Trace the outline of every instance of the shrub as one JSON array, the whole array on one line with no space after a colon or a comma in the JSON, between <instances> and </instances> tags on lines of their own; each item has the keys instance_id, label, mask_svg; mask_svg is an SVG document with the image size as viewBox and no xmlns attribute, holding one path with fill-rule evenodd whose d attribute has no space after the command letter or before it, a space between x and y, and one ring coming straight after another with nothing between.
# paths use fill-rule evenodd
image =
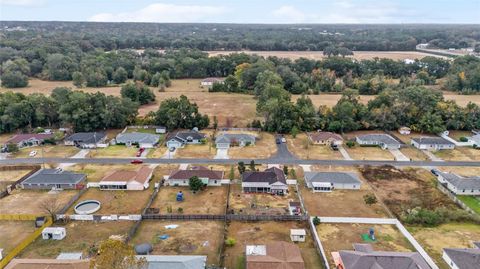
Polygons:
<instances>
[{"instance_id":1,"label":"shrub","mask_svg":"<svg viewBox=\"0 0 480 269\"><path fill-rule=\"evenodd\" d=\"M468 142L468 138L467 137L463 137L463 136L459 138L459 141L462 142Z\"/></svg>"},{"instance_id":2,"label":"shrub","mask_svg":"<svg viewBox=\"0 0 480 269\"><path fill-rule=\"evenodd\" d=\"M227 238L225 241L225 245L228 247L232 247L236 244L236 240L233 238Z\"/></svg>"},{"instance_id":3,"label":"shrub","mask_svg":"<svg viewBox=\"0 0 480 269\"><path fill-rule=\"evenodd\" d=\"M183 213L183 208L179 207L177 210L178 213Z\"/></svg>"},{"instance_id":4,"label":"shrub","mask_svg":"<svg viewBox=\"0 0 480 269\"><path fill-rule=\"evenodd\" d=\"M353 141L347 141L346 144L347 147L350 148L354 147L355 146L355 142Z\"/></svg>"},{"instance_id":5,"label":"shrub","mask_svg":"<svg viewBox=\"0 0 480 269\"><path fill-rule=\"evenodd\" d=\"M365 202L367 205L371 205L377 203L377 199L375 195L373 194L367 194L363 196L363 198Z\"/></svg>"},{"instance_id":6,"label":"shrub","mask_svg":"<svg viewBox=\"0 0 480 269\"><path fill-rule=\"evenodd\" d=\"M169 206L171 205L167 206L167 213L172 213L173 211L171 206Z\"/></svg>"},{"instance_id":7,"label":"shrub","mask_svg":"<svg viewBox=\"0 0 480 269\"><path fill-rule=\"evenodd\" d=\"M317 217L319 216L315 216L313 219L313 223L316 227L317 226L321 223L319 218Z\"/></svg>"},{"instance_id":8,"label":"shrub","mask_svg":"<svg viewBox=\"0 0 480 269\"><path fill-rule=\"evenodd\" d=\"M18 146L18 145L14 143L10 143L8 144L7 145L7 152L12 153L17 152L19 151Z\"/></svg>"}]
</instances>

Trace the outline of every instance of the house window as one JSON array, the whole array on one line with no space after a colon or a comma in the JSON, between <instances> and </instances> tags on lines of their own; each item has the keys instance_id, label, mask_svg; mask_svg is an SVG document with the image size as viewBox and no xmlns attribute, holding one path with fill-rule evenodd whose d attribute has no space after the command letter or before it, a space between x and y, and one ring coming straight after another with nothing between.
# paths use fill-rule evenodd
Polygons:
<instances>
[{"instance_id":1,"label":"house window","mask_svg":"<svg viewBox=\"0 0 480 269\"><path fill-rule=\"evenodd\" d=\"M214 183L217 184L217 180L214 180ZM473 190L472 191L473 193Z\"/></svg>"},{"instance_id":2,"label":"house window","mask_svg":"<svg viewBox=\"0 0 480 269\"><path fill-rule=\"evenodd\" d=\"M465 193L465 189L463 189L462 192Z\"/></svg>"}]
</instances>

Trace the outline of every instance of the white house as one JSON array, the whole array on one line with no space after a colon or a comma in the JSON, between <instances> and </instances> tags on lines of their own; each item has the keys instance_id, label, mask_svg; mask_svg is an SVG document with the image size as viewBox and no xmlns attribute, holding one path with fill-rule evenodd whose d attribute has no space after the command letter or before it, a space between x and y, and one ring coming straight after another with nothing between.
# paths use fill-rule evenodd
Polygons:
<instances>
[{"instance_id":1,"label":"white house","mask_svg":"<svg viewBox=\"0 0 480 269\"><path fill-rule=\"evenodd\" d=\"M206 78L201 81L201 86L209 87L213 86L214 83L219 83L223 84L224 83L224 79L223 78L213 77L208 77L210 78Z\"/></svg>"},{"instance_id":2,"label":"white house","mask_svg":"<svg viewBox=\"0 0 480 269\"><path fill-rule=\"evenodd\" d=\"M160 139L160 135L145 133L137 132L134 132L130 133L121 133L117 135L116 139L116 143L119 144L124 144L127 146L137 145L141 148L154 148L158 143Z\"/></svg>"},{"instance_id":3,"label":"white house","mask_svg":"<svg viewBox=\"0 0 480 269\"><path fill-rule=\"evenodd\" d=\"M22 148L26 147L37 146L43 144L45 140L54 138L54 134L17 134L12 137L5 142L5 145L10 144L16 144L18 148Z\"/></svg>"},{"instance_id":4,"label":"white house","mask_svg":"<svg viewBox=\"0 0 480 269\"><path fill-rule=\"evenodd\" d=\"M132 171L124 170L114 171L107 175L99 182L99 186L101 190L141 190L148 189L150 180L153 174L153 169L147 166L143 166L136 171Z\"/></svg>"},{"instance_id":5,"label":"white house","mask_svg":"<svg viewBox=\"0 0 480 269\"><path fill-rule=\"evenodd\" d=\"M290 229L290 237L293 242L305 242L306 237L306 233L305 229Z\"/></svg>"},{"instance_id":6,"label":"white house","mask_svg":"<svg viewBox=\"0 0 480 269\"><path fill-rule=\"evenodd\" d=\"M220 186L224 176L224 171L219 171L211 170L205 167L197 166L187 170L177 170L172 172L166 180L166 185L175 186L189 186L189 179L196 176L201 180L203 184L210 186Z\"/></svg>"},{"instance_id":7,"label":"white house","mask_svg":"<svg viewBox=\"0 0 480 269\"><path fill-rule=\"evenodd\" d=\"M463 177L453 173L447 173L438 171L437 174L437 178L439 182L452 192L457 195L480 195L480 176L470 177Z\"/></svg>"},{"instance_id":8,"label":"white house","mask_svg":"<svg viewBox=\"0 0 480 269\"><path fill-rule=\"evenodd\" d=\"M361 185L361 181L360 180L355 173L335 172L305 172L304 175L305 183L308 188L312 189L313 192L330 192L335 189L346 189L353 190L360 189Z\"/></svg>"},{"instance_id":9,"label":"white house","mask_svg":"<svg viewBox=\"0 0 480 269\"><path fill-rule=\"evenodd\" d=\"M434 151L438 150L453 149L455 148L455 144L448 140L441 137L420 137L418 138L412 138L411 142L412 146L422 150L430 150Z\"/></svg>"},{"instance_id":10,"label":"white house","mask_svg":"<svg viewBox=\"0 0 480 269\"><path fill-rule=\"evenodd\" d=\"M475 248L444 248L443 251L442 257L447 264L453 269L476 269L480 268L480 242L474 242Z\"/></svg>"},{"instance_id":11,"label":"white house","mask_svg":"<svg viewBox=\"0 0 480 269\"><path fill-rule=\"evenodd\" d=\"M398 149L401 147L401 143L399 142L390 135L386 134L367 134L365 135L360 135L356 137L356 141L359 145L372 146L378 146L382 148L383 149Z\"/></svg>"},{"instance_id":12,"label":"white house","mask_svg":"<svg viewBox=\"0 0 480 269\"><path fill-rule=\"evenodd\" d=\"M54 240L62 240L66 235L66 229L63 227L46 227L42 232L42 238L45 240L53 239Z\"/></svg>"}]
</instances>

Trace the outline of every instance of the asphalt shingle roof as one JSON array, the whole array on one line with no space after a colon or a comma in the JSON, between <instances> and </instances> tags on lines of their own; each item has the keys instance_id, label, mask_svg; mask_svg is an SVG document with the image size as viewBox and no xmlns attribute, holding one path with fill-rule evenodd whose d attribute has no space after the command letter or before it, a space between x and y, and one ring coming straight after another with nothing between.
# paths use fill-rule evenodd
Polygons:
<instances>
[{"instance_id":1,"label":"asphalt shingle roof","mask_svg":"<svg viewBox=\"0 0 480 269\"><path fill-rule=\"evenodd\" d=\"M387 134L367 134L365 135L361 135L357 136L357 138L363 141L370 142L376 142L376 141L389 145L398 145L402 144L391 136Z\"/></svg>"},{"instance_id":2,"label":"asphalt shingle roof","mask_svg":"<svg viewBox=\"0 0 480 269\"><path fill-rule=\"evenodd\" d=\"M215 143L230 143L233 141L244 141L248 142L248 141L252 143L255 142L255 136L247 134L221 134L216 137Z\"/></svg>"},{"instance_id":3,"label":"asphalt shingle roof","mask_svg":"<svg viewBox=\"0 0 480 269\"><path fill-rule=\"evenodd\" d=\"M88 144L93 144L103 140L106 136L106 133L102 132L78 132L80 133L75 133L65 139L67 141L71 141L79 143Z\"/></svg>"},{"instance_id":4,"label":"asphalt shingle roof","mask_svg":"<svg viewBox=\"0 0 480 269\"><path fill-rule=\"evenodd\" d=\"M167 268L170 269L204 269L206 264L206 256L188 255L137 255L136 258L145 258L147 262L147 269L163 269Z\"/></svg>"},{"instance_id":5,"label":"asphalt shingle roof","mask_svg":"<svg viewBox=\"0 0 480 269\"><path fill-rule=\"evenodd\" d=\"M305 180L306 180L310 182L328 182L344 184L347 183L357 184L361 182L355 173L337 172L304 172Z\"/></svg>"},{"instance_id":6,"label":"asphalt shingle roof","mask_svg":"<svg viewBox=\"0 0 480 269\"><path fill-rule=\"evenodd\" d=\"M83 181L86 177L86 175L57 169L41 169L23 181L22 184L77 184Z\"/></svg>"},{"instance_id":7,"label":"asphalt shingle roof","mask_svg":"<svg viewBox=\"0 0 480 269\"><path fill-rule=\"evenodd\" d=\"M131 133L122 133L117 135L116 139L117 143L129 143L127 142L136 143L144 143L155 144L159 141L160 137L159 135L151 134L147 133L133 132Z\"/></svg>"},{"instance_id":8,"label":"asphalt shingle roof","mask_svg":"<svg viewBox=\"0 0 480 269\"><path fill-rule=\"evenodd\" d=\"M458 189L480 189L480 176L470 177L463 177L453 173L438 172L438 174L442 176L445 180L454 186Z\"/></svg>"},{"instance_id":9,"label":"asphalt shingle roof","mask_svg":"<svg viewBox=\"0 0 480 269\"><path fill-rule=\"evenodd\" d=\"M455 263L458 268L465 269L478 269L480 266L480 249L476 248L468 249L461 249L445 248L444 250L445 252L451 260Z\"/></svg>"},{"instance_id":10,"label":"asphalt shingle roof","mask_svg":"<svg viewBox=\"0 0 480 269\"><path fill-rule=\"evenodd\" d=\"M182 180L189 179L194 176L196 176L200 178L217 179L223 179L224 172L222 171L211 170L207 168L203 167L195 167L195 168L188 170L178 170L174 171L170 174L169 179L177 179Z\"/></svg>"},{"instance_id":11,"label":"asphalt shingle roof","mask_svg":"<svg viewBox=\"0 0 480 269\"><path fill-rule=\"evenodd\" d=\"M411 139L419 144L436 145L453 145L455 144L445 139L441 137L422 137L418 138L413 138Z\"/></svg>"},{"instance_id":12,"label":"asphalt shingle roof","mask_svg":"<svg viewBox=\"0 0 480 269\"><path fill-rule=\"evenodd\" d=\"M286 179L284 174L282 170L278 168L274 167L272 167L262 172L256 171L247 171L242 174L242 181L245 182L266 182L270 184L274 183L278 181L283 183L286 184Z\"/></svg>"},{"instance_id":13,"label":"asphalt shingle roof","mask_svg":"<svg viewBox=\"0 0 480 269\"><path fill-rule=\"evenodd\" d=\"M168 140L174 139L180 142L184 142L187 141L187 138L190 137L195 140L200 140L206 138L206 135L202 133L194 131L181 131L174 133L169 136Z\"/></svg>"}]
</instances>

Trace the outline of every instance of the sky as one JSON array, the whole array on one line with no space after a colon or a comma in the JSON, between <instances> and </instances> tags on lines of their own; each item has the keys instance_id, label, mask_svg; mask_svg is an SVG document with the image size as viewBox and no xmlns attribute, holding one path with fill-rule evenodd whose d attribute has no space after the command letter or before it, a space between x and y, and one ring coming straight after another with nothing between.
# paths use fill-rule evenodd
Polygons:
<instances>
[{"instance_id":1,"label":"sky","mask_svg":"<svg viewBox=\"0 0 480 269\"><path fill-rule=\"evenodd\" d=\"M206 22L221 23L280 23L284 24L295 23L414 23L467 23L480 24L480 0L327 0L298 0L294 1L280 0L178 0L174 1L156 0L0 0L0 20L47 21L150 22L185 22L202 23Z\"/></svg>"}]
</instances>

